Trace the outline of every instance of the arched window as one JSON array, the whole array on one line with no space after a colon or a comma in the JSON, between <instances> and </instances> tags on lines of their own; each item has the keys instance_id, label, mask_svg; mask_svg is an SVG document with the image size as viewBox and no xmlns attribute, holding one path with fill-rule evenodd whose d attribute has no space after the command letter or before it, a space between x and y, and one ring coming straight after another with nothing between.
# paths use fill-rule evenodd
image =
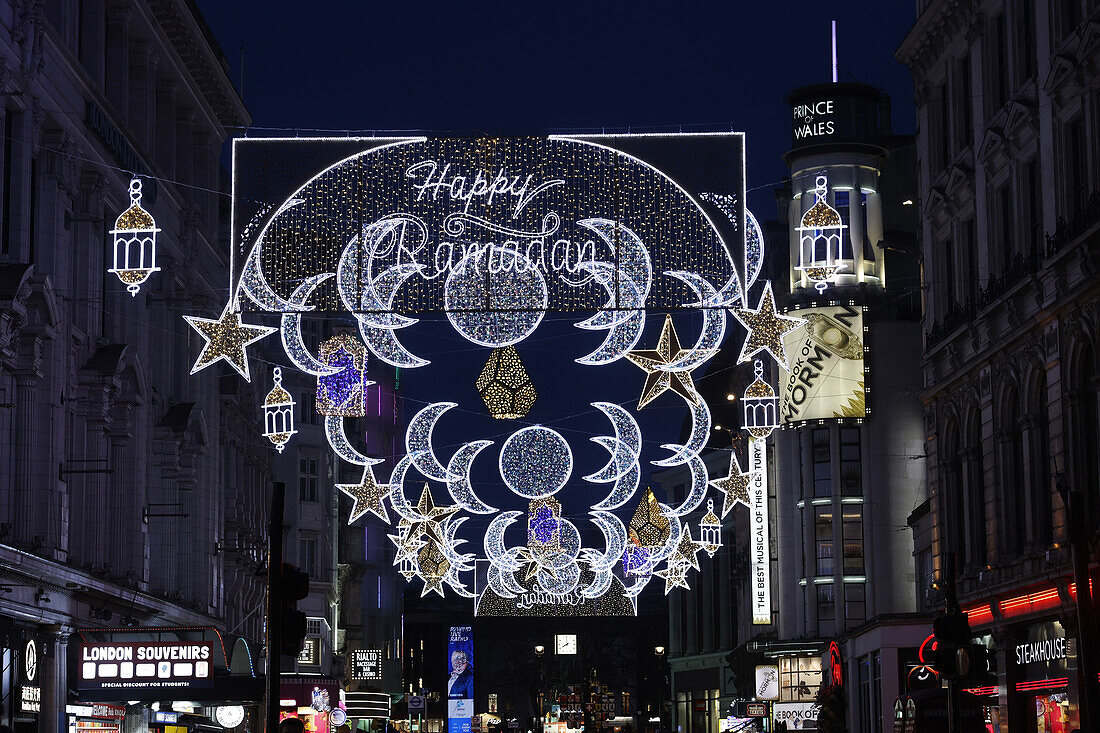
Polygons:
<instances>
[{"instance_id":1,"label":"arched window","mask_svg":"<svg viewBox=\"0 0 1100 733\"><path fill-rule=\"evenodd\" d=\"M1068 399L1070 416L1068 427L1070 434L1070 474L1073 486L1083 488L1086 494L1088 526L1093 527L1100 523L1100 427L1097 422L1100 417L1097 402L1097 378L1095 357L1091 345L1082 348L1073 362Z\"/></svg>"},{"instance_id":2,"label":"arched window","mask_svg":"<svg viewBox=\"0 0 1100 733\"><path fill-rule=\"evenodd\" d=\"M944 431L941 466L946 551L955 553L960 558L964 557L966 535L962 453L960 443L958 425L952 420L947 425Z\"/></svg>"},{"instance_id":3,"label":"arched window","mask_svg":"<svg viewBox=\"0 0 1100 733\"><path fill-rule=\"evenodd\" d=\"M1001 422L998 438L1000 457L1000 473L1003 495L1002 512L1006 559L1023 551L1027 541L1027 504L1025 486L1025 469L1023 443L1022 418L1017 390L1012 386L1005 390L1000 412Z\"/></svg>"},{"instance_id":4,"label":"arched window","mask_svg":"<svg viewBox=\"0 0 1100 733\"><path fill-rule=\"evenodd\" d=\"M965 457L965 468L967 495L967 544L966 563L976 565L986 565L989 550L986 523L986 501L983 462L983 448L981 432L981 423L977 415L973 414L968 421L968 436Z\"/></svg>"},{"instance_id":5,"label":"arched window","mask_svg":"<svg viewBox=\"0 0 1100 733\"><path fill-rule=\"evenodd\" d=\"M1040 375L1033 386L1028 436L1028 448L1030 463L1030 513L1032 518L1033 536L1036 542L1043 546L1048 546L1052 540L1052 494L1050 440L1050 425L1046 373L1042 369Z\"/></svg>"}]
</instances>

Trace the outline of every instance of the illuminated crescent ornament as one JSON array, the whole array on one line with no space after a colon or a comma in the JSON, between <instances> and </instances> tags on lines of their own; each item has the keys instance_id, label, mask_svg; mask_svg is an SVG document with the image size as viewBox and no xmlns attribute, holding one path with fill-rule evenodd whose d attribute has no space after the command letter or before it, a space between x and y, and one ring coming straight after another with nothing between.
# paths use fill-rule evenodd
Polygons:
<instances>
[{"instance_id":1,"label":"illuminated crescent ornament","mask_svg":"<svg viewBox=\"0 0 1100 733\"><path fill-rule=\"evenodd\" d=\"M617 262L620 277L625 276L640 289L642 305L648 296L653 280L653 269L647 248L638 235L622 223L602 218L591 218L578 221L578 225L587 228L596 233L611 250L613 254L612 261ZM628 291L618 294L618 301L631 296ZM615 292L610 293L614 299Z\"/></svg>"},{"instance_id":2,"label":"illuminated crescent ornament","mask_svg":"<svg viewBox=\"0 0 1100 733\"><path fill-rule=\"evenodd\" d=\"M419 236L418 247L427 241L427 228L418 218L406 215L396 215L391 217L385 217L363 227L361 235L353 237L342 253L337 269L337 286L341 299L363 327L392 330L406 327L417 323L417 319L406 317L392 311L392 299L405 279L424 268L414 263L407 263L391 267L376 280L370 277L376 250L383 239L394 236L396 231L410 225ZM379 281L384 285L385 297L378 290Z\"/></svg>"},{"instance_id":3,"label":"illuminated crescent ornament","mask_svg":"<svg viewBox=\"0 0 1100 733\"><path fill-rule=\"evenodd\" d=\"M608 307L618 303L621 309L601 311L591 318L576 324L576 327L589 330L607 330L608 334L598 348L587 355L576 359L577 363L588 365L605 365L620 359L636 346L641 337L645 325L644 294L638 285L626 274L619 272L617 279L615 269L611 264L600 262L581 262L579 267L590 272L596 281L607 291L609 298ZM623 292L622 298L617 298L613 288L616 281Z\"/></svg>"},{"instance_id":4,"label":"illuminated crescent ornament","mask_svg":"<svg viewBox=\"0 0 1100 733\"><path fill-rule=\"evenodd\" d=\"M403 486L406 473L413 466L418 454L410 453L405 456L394 466L389 483L391 504L397 514L407 521L417 523L426 522L428 518L416 512L409 503L405 495Z\"/></svg>"},{"instance_id":5,"label":"illuminated crescent ornament","mask_svg":"<svg viewBox=\"0 0 1100 733\"><path fill-rule=\"evenodd\" d=\"M581 590L581 595L586 598L598 598L605 594L610 587L613 581L613 573L611 569L596 571L593 579L590 584Z\"/></svg>"},{"instance_id":6,"label":"illuminated crescent ornament","mask_svg":"<svg viewBox=\"0 0 1100 733\"><path fill-rule=\"evenodd\" d=\"M370 458L356 450L347 439L344 426L344 416L326 416L324 423L327 441L340 458L350 463L365 466L376 465L383 462L383 459Z\"/></svg>"},{"instance_id":7,"label":"illuminated crescent ornament","mask_svg":"<svg viewBox=\"0 0 1100 733\"><path fill-rule=\"evenodd\" d=\"M249 367L245 350L247 346L265 337L277 329L271 327L242 324L240 312L231 312L229 303L218 320L191 316L183 316L187 323L205 339L205 344L191 371L192 375L222 359L241 375L246 381L250 381Z\"/></svg>"},{"instance_id":8,"label":"illuminated crescent ornament","mask_svg":"<svg viewBox=\"0 0 1100 733\"><path fill-rule=\"evenodd\" d=\"M684 500L677 508L671 511L672 515L680 517L690 514L700 506L707 493L708 483L708 475L706 467L701 458L697 456L693 456L689 459L688 464L692 479L691 488Z\"/></svg>"},{"instance_id":9,"label":"illuminated crescent ornament","mask_svg":"<svg viewBox=\"0 0 1100 733\"><path fill-rule=\"evenodd\" d=\"M588 550L582 551L592 570L597 572L609 570L621 559L628 540L626 529L620 519L616 516L607 512L591 511L592 521L600 530L604 537L606 551L602 554L594 550Z\"/></svg>"},{"instance_id":10,"label":"illuminated crescent ornament","mask_svg":"<svg viewBox=\"0 0 1100 733\"><path fill-rule=\"evenodd\" d=\"M411 454L417 454L413 464L424 476L436 481L447 482L453 479L434 454L432 446L432 437L436 423L443 413L458 405L452 402L441 402L431 404L422 409L410 420L406 433L406 450Z\"/></svg>"},{"instance_id":11,"label":"illuminated crescent ornament","mask_svg":"<svg viewBox=\"0 0 1100 733\"><path fill-rule=\"evenodd\" d=\"M725 335L726 317L713 286L705 279L695 273L678 271L669 271L665 274L683 281L695 292L698 302L688 305L702 309L703 317L703 326L699 337L695 345L667 364L653 364L654 369L670 372L691 372L717 354Z\"/></svg>"},{"instance_id":12,"label":"illuminated crescent ornament","mask_svg":"<svg viewBox=\"0 0 1100 733\"><path fill-rule=\"evenodd\" d=\"M470 469L474 459L482 450L492 444L491 440L472 441L464 445L453 455L448 464L446 471L452 480L447 481L447 488L453 500L467 511L476 514L492 514L498 510L486 504L477 497L471 485Z\"/></svg>"},{"instance_id":13,"label":"illuminated crescent ornament","mask_svg":"<svg viewBox=\"0 0 1100 733\"><path fill-rule=\"evenodd\" d=\"M286 313L281 317L280 334L285 353L292 363L303 372L316 376L328 376L342 371L343 367L332 367L318 360L312 355L303 342L301 332L301 313ZM302 309L312 292L320 283L333 276L331 272L304 279L288 301L297 308Z\"/></svg>"},{"instance_id":14,"label":"illuminated crescent ornament","mask_svg":"<svg viewBox=\"0 0 1100 733\"><path fill-rule=\"evenodd\" d=\"M663 466L671 466L680 465L689 461L692 457L700 454L704 447L709 437L711 429L711 413L705 401L696 393L696 401L686 401L692 417L692 427L687 441L684 445L672 444L663 444L662 448L673 451L673 455L664 459L652 461L652 465Z\"/></svg>"},{"instance_id":15,"label":"illuminated crescent ornament","mask_svg":"<svg viewBox=\"0 0 1100 733\"><path fill-rule=\"evenodd\" d=\"M235 303L241 291L262 309L271 312L284 312L300 310L312 310L307 306L297 307L291 302L280 297L270 286L263 275L260 261L262 242L271 223L285 211L302 203L302 199L289 198L264 225L244 263L237 291L231 300Z\"/></svg>"},{"instance_id":16,"label":"illuminated crescent ornament","mask_svg":"<svg viewBox=\"0 0 1100 733\"><path fill-rule=\"evenodd\" d=\"M514 523L522 513L518 511L507 511L499 514L491 521L486 531L484 542L484 547L487 557L492 564L502 570L515 572L522 567L520 563L509 557L504 542L504 533L507 528Z\"/></svg>"},{"instance_id":17,"label":"illuminated crescent ornament","mask_svg":"<svg viewBox=\"0 0 1100 733\"><path fill-rule=\"evenodd\" d=\"M737 363L746 362L761 351L767 351L783 369L789 371L789 366L783 342L783 336L807 323L805 319L780 315L776 310L771 281L767 281L756 311L745 308L731 308L731 312L749 331Z\"/></svg>"}]
</instances>

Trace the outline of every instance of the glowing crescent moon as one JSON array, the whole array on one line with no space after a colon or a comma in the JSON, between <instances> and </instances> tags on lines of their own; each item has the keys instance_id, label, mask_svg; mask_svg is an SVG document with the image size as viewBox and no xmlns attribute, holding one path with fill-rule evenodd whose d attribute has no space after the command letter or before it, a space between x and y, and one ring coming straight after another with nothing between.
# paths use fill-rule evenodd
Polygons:
<instances>
[{"instance_id":1,"label":"glowing crescent moon","mask_svg":"<svg viewBox=\"0 0 1100 733\"><path fill-rule=\"evenodd\" d=\"M678 358L666 365L654 365L657 370L668 372L690 372L717 354L725 334L726 322L725 310L718 306L717 293L708 281L694 273L682 271L669 271L665 274L685 282L695 293L699 301L697 305L703 309L703 326L699 337L695 344Z\"/></svg>"},{"instance_id":2,"label":"glowing crescent moon","mask_svg":"<svg viewBox=\"0 0 1100 733\"><path fill-rule=\"evenodd\" d=\"M519 594L514 593L505 587L504 576L512 574L502 570L495 565L490 564L487 573L487 582L489 589L502 598L510 599L515 597Z\"/></svg>"},{"instance_id":3,"label":"glowing crescent moon","mask_svg":"<svg viewBox=\"0 0 1100 733\"><path fill-rule=\"evenodd\" d=\"M342 371L343 367L332 367L320 361L313 356L302 341L301 330L301 312L282 314L280 328L280 335L286 355L298 369L314 376L328 376ZM331 272L306 278L292 294L289 302L297 308L302 309L314 289L323 281L333 276Z\"/></svg>"},{"instance_id":4,"label":"glowing crescent moon","mask_svg":"<svg viewBox=\"0 0 1100 733\"><path fill-rule=\"evenodd\" d=\"M621 520L616 516L608 512L592 511L592 521L600 530L604 537L606 550L602 555L593 551L589 557L590 565L594 571L610 570L622 557L627 543L627 532Z\"/></svg>"},{"instance_id":5,"label":"glowing crescent moon","mask_svg":"<svg viewBox=\"0 0 1100 733\"><path fill-rule=\"evenodd\" d=\"M688 459L688 464L692 479L691 489L680 506L672 510L672 514L679 517L689 514L699 507L706 495L708 487L708 476L706 467L703 461L697 454Z\"/></svg>"},{"instance_id":6,"label":"glowing crescent moon","mask_svg":"<svg viewBox=\"0 0 1100 733\"><path fill-rule=\"evenodd\" d=\"M467 511L476 514L491 514L499 510L486 504L477 497L471 485L470 476L470 468L475 457L485 448L494 443L487 440L480 440L464 444L452 457L448 464L446 471L453 480L447 482L446 486L453 500Z\"/></svg>"},{"instance_id":7,"label":"glowing crescent moon","mask_svg":"<svg viewBox=\"0 0 1100 733\"><path fill-rule=\"evenodd\" d=\"M711 430L711 414L705 400L699 399L696 404L686 400L692 415L692 428L688 440L684 445L672 444L663 444L663 448L673 451L673 455L661 460L650 461L653 465L662 466L673 466L685 463L693 456L698 455L705 445Z\"/></svg>"},{"instance_id":8,"label":"glowing crescent moon","mask_svg":"<svg viewBox=\"0 0 1100 733\"><path fill-rule=\"evenodd\" d=\"M403 457L395 466L391 474L389 483L390 487L390 499L395 512L403 518L411 522L424 522L428 519L413 509L404 493L403 485L405 475L416 459L416 457L412 452Z\"/></svg>"},{"instance_id":9,"label":"glowing crescent moon","mask_svg":"<svg viewBox=\"0 0 1100 733\"><path fill-rule=\"evenodd\" d=\"M613 578L613 574L611 569L597 571L591 583L581 591L581 595L586 598L597 598L603 595L610 588Z\"/></svg>"},{"instance_id":10,"label":"glowing crescent moon","mask_svg":"<svg viewBox=\"0 0 1100 733\"><path fill-rule=\"evenodd\" d=\"M600 218L579 220L577 224L596 233L615 254L615 260L620 271L620 283L624 275L639 287L643 304L649 293L653 278L652 264L647 250L640 237L628 227L621 223L612 220Z\"/></svg>"},{"instance_id":11,"label":"glowing crescent moon","mask_svg":"<svg viewBox=\"0 0 1100 733\"><path fill-rule=\"evenodd\" d=\"M350 463L363 466L376 465L383 462L383 459L370 458L359 452L351 445L346 436L344 425L344 418L340 416L325 416L325 427L326 437L330 445L340 458Z\"/></svg>"},{"instance_id":12,"label":"glowing crescent moon","mask_svg":"<svg viewBox=\"0 0 1100 733\"><path fill-rule=\"evenodd\" d=\"M371 276L371 269L379 241L407 223L414 222L423 242L427 239L427 228L417 218L397 215L378 220L363 227L361 234L353 237L343 251L337 267L337 280L338 290L346 307L356 315L357 320L370 328L391 329L403 328L415 324L417 320L393 312L391 299L397 288L389 292L389 298L383 299L377 291L375 283ZM411 269L410 275L418 270L415 264L406 263L394 267ZM360 269L361 262L365 266Z\"/></svg>"},{"instance_id":13,"label":"glowing crescent moon","mask_svg":"<svg viewBox=\"0 0 1100 733\"><path fill-rule=\"evenodd\" d=\"M271 223L285 211L303 202L302 199L290 198L266 221L244 263L237 291L243 291L252 301L265 310L273 312L283 312L299 310L312 310L312 307L297 307L292 303L280 297L270 286L263 275L260 260L260 253L262 242Z\"/></svg>"},{"instance_id":14,"label":"glowing crescent moon","mask_svg":"<svg viewBox=\"0 0 1100 733\"><path fill-rule=\"evenodd\" d=\"M422 474L430 479L441 482L447 482L454 479L442 465L434 454L432 447L432 438L435 426L441 415L458 404L450 402L431 403L418 412L410 421L406 433L406 451L410 454L416 454L413 463Z\"/></svg>"},{"instance_id":15,"label":"glowing crescent moon","mask_svg":"<svg viewBox=\"0 0 1100 733\"><path fill-rule=\"evenodd\" d=\"M620 273L619 286L626 286L629 296L626 304L633 304L626 317L620 320L615 316L608 325L593 327L609 331L604 340L594 351L583 357L575 359L577 363L588 365L605 365L620 359L637 344L641 337L645 322L645 312L642 308L645 297L636 283L626 273ZM582 262L579 266L596 274L602 267L611 267L605 263ZM610 297L614 298L610 285L613 281L610 277L602 278L597 275L597 281L603 285ZM591 323L593 318L576 325L582 328L584 323ZM619 315L625 311L614 311Z\"/></svg>"},{"instance_id":16,"label":"glowing crescent moon","mask_svg":"<svg viewBox=\"0 0 1100 733\"><path fill-rule=\"evenodd\" d=\"M536 575L537 583L543 591L555 595L565 595L571 593L579 583L580 571L575 563L555 570L556 576L549 571L541 570Z\"/></svg>"},{"instance_id":17,"label":"glowing crescent moon","mask_svg":"<svg viewBox=\"0 0 1100 733\"><path fill-rule=\"evenodd\" d=\"M627 285L625 301L620 302L612 288L615 282L616 268L610 263L599 261L585 261L578 264L579 268L588 271L593 279L604 288L608 296L608 301L602 310L586 320L576 323L575 327L587 330L604 330L620 324L628 319L633 314L633 310L641 307L642 303L638 302L641 294L635 283L626 278L621 281L619 285Z\"/></svg>"},{"instance_id":18,"label":"glowing crescent moon","mask_svg":"<svg viewBox=\"0 0 1100 733\"><path fill-rule=\"evenodd\" d=\"M484 544L486 556L492 564L502 569L513 571L520 569L521 563L509 558L504 542L504 532L522 513L518 511L507 511L499 514L492 520L486 530Z\"/></svg>"},{"instance_id":19,"label":"glowing crescent moon","mask_svg":"<svg viewBox=\"0 0 1100 733\"><path fill-rule=\"evenodd\" d=\"M611 491L602 501L592 506L593 510L610 511L618 508L630 500L635 493L640 483L640 466L636 458L627 471L617 479Z\"/></svg>"},{"instance_id":20,"label":"glowing crescent moon","mask_svg":"<svg viewBox=\"0 0 1100 733\"><path fill-rule=\"evenodd\" d=\"M679 546L682 533L682 525L678 516L665 504L657 503L662 512L669 520L671 528L669 538L659 552L655 552L651 554L651 559L654 566L658 563L665 560L673 554Z\"/></svg>"}]
</instances>

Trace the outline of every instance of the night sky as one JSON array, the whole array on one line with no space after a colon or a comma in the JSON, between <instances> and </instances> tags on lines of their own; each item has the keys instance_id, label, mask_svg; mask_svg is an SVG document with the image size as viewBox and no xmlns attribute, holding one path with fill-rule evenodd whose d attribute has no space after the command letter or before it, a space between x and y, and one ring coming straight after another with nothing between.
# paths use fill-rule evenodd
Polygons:
<instances>
[{"instance_id":1,"label":"night sky","mask_svg":"<svg viewBox=\"0 0 1100 733\"><path fill-rule=\"evenodd\" d=\"M911 79L892 55L914 20L913 2L852 2L830 9L819 3L677 2L589 2L373 3L315 0L311 3L196 1L230 63L233 82L242 84L241 46L244 50L243 97L253 119L252 135L342 135L348 132L416 131L479 134L530 134L581 131L737 130L747 132L749 206L762 221L775 218L774 189L788 174L781 158L790 143L790 109L783 98L796 87L830 81L830 19L839 20L840 80L869 83L886 89L893 99L895 133L914 131ZM463 342L445 325L427 318L409 344L433 350L423 355L451 365L453 380L440 390L439 373L405 376L406 419L423 402L449 398L467 407L479 405L473 382L487 352ZM572 319L558 314L523 349L541 394L574 389L575 369L554 366L563 339L577 339ZM646 437L656 445L677 439L686 412L681 401L666 398L640 416ZM617 379L582 384L594 393L573 401L584 406L592 398L634 406L644 375L623 361ZM567 433L607 434L606 420L553 409L534 418ZM574 442L579 465L601 466L608 456L582 438ZM440 423L441 455L448 455L468 436L453 434ZM517 425L490 422L478 436L502 441ZM653 317L641 347L655 343L661 320ZM488 464L477 478L493 484ZM546 396L540 408L557 406Z\"/></svg>"},{"instance_id":2,"label":"night sky","mask_svg":"<svg viewBox=\"0 0 1100 733\"><path fill-rule=\"evenodd\" d=\"M789 108L783 99L792 88L831 80L830 19L838 20L840 79L882 86L893 97L895 132L914 131L911 79L892 55L916 17L913 0L858 0L839 5L812 2L645 2L557 0L551 3L507 2L313 2L196 0L232 67L232 80L241 84L241 46L244 50L243 96L256 128L348 130L435 130L477 133L528 133L629 128L633 130L730 129L747 132L749 203L761 220L775 218L772 189L788 172L780 158L790 145Z\"/></svg>"}]
</instances>

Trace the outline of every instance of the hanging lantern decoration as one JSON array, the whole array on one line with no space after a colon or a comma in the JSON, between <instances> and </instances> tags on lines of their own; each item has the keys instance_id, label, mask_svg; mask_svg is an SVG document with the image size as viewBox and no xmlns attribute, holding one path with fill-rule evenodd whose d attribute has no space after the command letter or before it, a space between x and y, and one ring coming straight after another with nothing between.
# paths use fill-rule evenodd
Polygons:
<instances>
[{"instance_id":1,"label":"hanging lantern decoration","mask_svg":"<svg viewBox=\"0 0 1100 733\"><path fill-rule=\"evenodd\" d=\"M365 346L349 334L341 333L321 343L319 347L320 360L329 367L341 369L337 373L318 376L317 399L317 412L323 416L362 417L366 415L367 351Z\"/></svg>"},{"instance_id":2,"label":"hanging lantern decoration","mask_svg":"<svg viewBox=\"0 0 1100 733\"><path fill-rule=\"evenodd\" d=\"M409 580L418 573L417 560L417 552L406 552L401 555L399 566L400 574Z\"/></svg>"},{"instance_id":3,"label":"hanging lantern decoration","mask_svg":"<svg viewBox=\"0 0 1100 733\"><path fill-rule=\"evenodd\" d=\"M721 521L714 512L713 499L708 499L708 511L700 521L699 527L700 533L700 538L699 543L706 552L712 558L722 545L721 536Z\"/></svg>"},{"instance_id":4,"label":"hanging lantern decoration","mask_svg":"<svg viewBox=\"0 0 1100 733\"><path fill-rule=\"evenodd\" d=\"M142 193L142 182L135 177L130 183L129 190L131 206L117 218L114 229L109 232L113 238L113 267L107 271L116 275L127 288L131 295L136 297L141 285L151 273L161 270L156 264L156 236L159 231L153 218L140 204Z\"/></svg>"},{"instance_id":5,"label":"hanging lantern decoration","mask_svg":"<svg viewBox=\"0 0 1100 733\"><path fill-rule=\"evenodd\" d=\"M624 574L631 576L639 577L651 575L654 564L650 552L645 548L637 545L632 542L628 542L624 551L622 559L622 563Z\"/></svg>"},{"instance_id":6,"label":"hanging lantern decoration","mask_svg":"<svg viewBox=\"0 0 1100 733\"><path fill-rule=\"evenodd\" d=\"M825 201L828 191L828 183L827 176L823 174L817 177L815 190L816 201L804 214L798 227L800 260L797 270L803 271L808 279L815 283L815 287L821 294L834 279L837 273L845 267L842 256L842 241L846 227L837 211Z\"/></svg>"},{"instance_id":7,"label":"hanging lantern decoration","mask_svg":"<svg viewBox=\"0 0 1100 733\"><path fill-rule=\"evenodd\" d=\"M763 362L758 359L754 361L755 379L746 390L743 397L744 413L743 428L754 438L760 439L767 438L775 428L779 427L778 414L778 398L774 390L763 378Z\"/></svg>"},{"instance_id":8,"label":"hanging lantern decoration","mask_svg":"<svg viewBox=\"0 0 1100 733\"><path fill-rule=\"evenodd\" d=\"M513 345L494 349L476 381L476 386L491 415L498 419L518 419L526 416L537 398L537 392Z\"/></svg>"},{"instance_id":9,"label":"hanging lantern decoration","mask_svg":"<svg viewBox=\"0 0 1100 733\"><path fill-rule=\"evenodd\" d=\"M291 436L297 432L294 423L294 402L290 395L282 386L281 367L276 367L273 374L274 385L271 391L266 396L264 404L265 436L273 443L277 450L282 453Z\"/></svg>"},{"instance_id":10,"label":"hanging lantern decoration","mask_svg":"<svg viewBox=\"0 0 1100 733\"><path fill-rule=\"evenodd\" d=\"M561 551L561 503L552 497L541 497L533 500L529 503L528 524L528 546L532 552L545 556L555 555Z\"/></svg>"}]
</instances>

